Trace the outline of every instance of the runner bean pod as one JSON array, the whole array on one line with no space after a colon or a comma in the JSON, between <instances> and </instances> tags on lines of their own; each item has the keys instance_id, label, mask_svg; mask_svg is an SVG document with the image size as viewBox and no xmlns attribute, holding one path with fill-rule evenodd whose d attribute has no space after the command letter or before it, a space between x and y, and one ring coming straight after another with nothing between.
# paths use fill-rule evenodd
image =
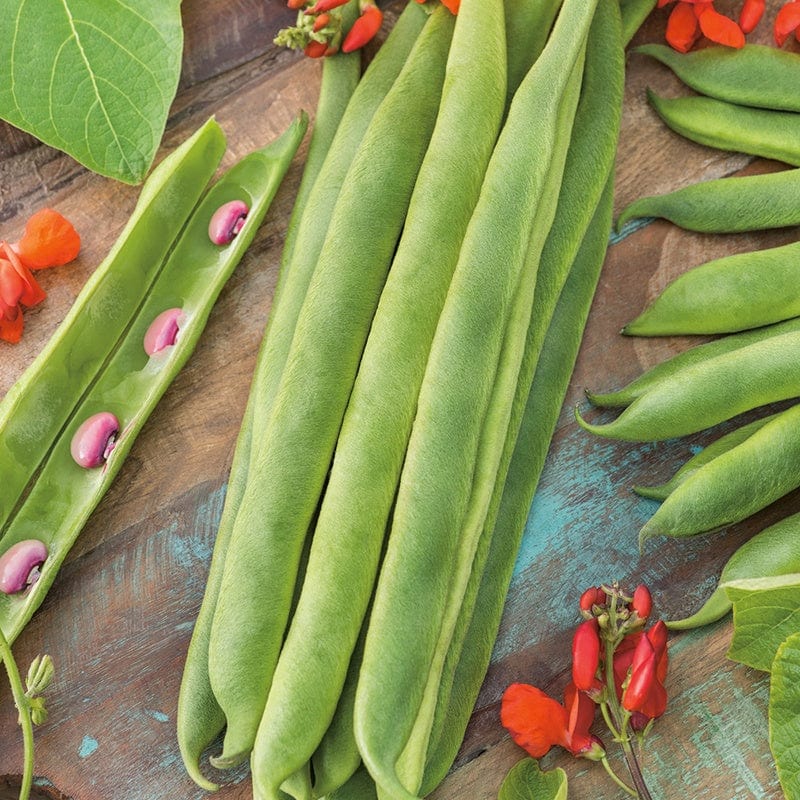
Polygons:
<instances>
[{"instance_id":1,"label":"runner bean pod","mask_svg":"<svg viewBox=\"0 0 800 800\"><path fill-rule=\"evenodd\" d=\"M675 98L663 98L648 90L647 96L650 103L667 126L677 133L697 143L718 149L747 154L780 161L793 166L800 166L800 115L793 112L751 108L701 96L691 96Z\"/></svg>"},{"instance_id":2,"label":"runner bean pod","mask_svg":"<svg viewBox=\"0 0 800 800\"><path fill-rule=\"evenodd\" d=\"M541 348L529 394L520 391L518 396L524 410L505 480L496 487L496 505L489 516L476 559L485 563L478 567L473 578L475 597L462 613L464 630L460 635L462 644L453 648L450 658L454 664L449 691L440 695L420 793L424 797L443 779L456 757L488 667L508 588L533 497L568 386L606 250L612 215L613 181L609 178L605 193L582 243L557 302Z\"/></svg>"},{"instance_id":3,"label":"runner bean pod","mask_svg":"<svg viewBox=\"0 0 800 800\"><path fill-rule=\"evenodd\" d=\"M586 394L592 405L600 407L621 407L629 405L640 396L674 380L676 375L688 367L705 363L716 357L739 349L745 346L787 333L800 331L800 319L794 319L761 328L729 335L687 349L666 360L658 363L620 389L603 393L592 392L587 390Z\"/></svg>"},{"instance_id":4,"label":"runner bean pod","mask_svg":"<svg viewBox=\"0 0 800 800\"><path fill-rule=\"evenodd\" d=\"M656 336L690 334L722 334L760 327L800 316L800 242L787 245L731 255L704 263L683 273L663 289L656 299L635 319L623 327L622 334L641 336Z\"/></svg>"},{"instance_id":5,"label":"runner bean pod","mask_svg":"<svg viewBox=\"0 0 800 800\"><path fill-rule=\"evenodd\" d=\"M581 56L595 5L566 0L546 48L517 91L491 160L479 201L471 219L433 343L400 482L389 539L378 582L356 697L355 730L363 760L382 792L393 797L413 797L418 788L415 764L425 753L430 722L419 715L424 703L435 702L436 690L428 680L429 670L441 670L440 625L450 624L445 600L458 544L458 534L468 509L475 467L482 468L478 454L484 416L490 407L495 373L536 216L541 230L548 227L544 219L553 215L558 183L568 142L557 137L567 119L563 108L578 101L574 81L569 80ZM494 456L496 442L506 440L500 413L488 429L488 463ZM522 170L517 154L521 146L537 155ZM419 614L434 622L423 629L418 624ZM508 220L518 220L519 229L508 230ZM493 271L482 268L488 262L498 265Z\"/></svg>"},{"instance_id":6,"label":"runner bean pod","mask_svg":"<svg viewBox=\"0 0 800 800\"><path fill-rule=\"evenodd\" d=\"M513 559L522 529L503 526L498 535L506 544L490 544L502 492L538 360L548 357L542 347L561 295L570 298L571 307L564 306L563 346L567 365L572 362L565 354L580 335L591 295L575 297L566 287L571 270L592 272L595 280L586 279L586 292L593 290L605 250L610 222L610 193L607 187L615 154L621 107L624 66L620 21L613 4L598 5L588 39L584 79L561 184L555 216L541 254L525 351L515 391L510 424L487 515L474 557L468 583L449 645L438 691L421 794L426 795L441 778L454 759L483 676L487 664L478 656L497 633L482 633L464 645L467 628L475 618L488 615L491 619L502 605L504 583L492 576L482 590L487 594L476 603L476 597L489 546L505 553L506 564ZM534 391L538 410L529 412L533 417L560 406L564 391L561 379L551 390L539 383ZM525 470L527 485L534 480L538 470L515 465L514 469ZM462 672L462 661L474 662L474 672ZM451 696L460 713L449 711ZM434 749L436 766L430 764ZM586 244L580 244L585 233Z\"/></svg>"},{"instance_id":7,"label":"runner bean pod","mask_svg":"<svg viewBox=\"0 0 800 800\"><path fill-rule=\"evenodd\" d=\"M628 221L649 217L664 218L687 230L709 233L731 233L787 227L800 224L800 169L787 169L765 174L728 177L693 184L666 194L641 198L628 205L617 218L616 229L619 233Z\"/></svg>"},{"instance_id":8,"label":"runner bean pod","mask_svg":"<svg viewBox=\"0 0 800 800\"><path fill-rule=\"evenodd\" d=\"M743 520L786 494L800 485L800 405L795 405L777 415L740 443L690 474L667 498L640 530L639 539L641 545L654 536L686 537L713 530Z\"/></svg>"},{"instance_id":9,"label":"runner bean pod","mask_svg":"<svg viewBox=\"0 0 800 800\"><path fill-rule=\"evenodd\" d=\"M633 487L634 491L641 496L656 500L663 501L686 479L700 468L744 441L765 424L773 419L776 415L769 415L741 426L720 437L702 449L683 464L668 482L658 486L644 486L638 485Z\"/></svg>"},{"instance_id":10,"label":"runner bean pod","mask_svg":"<svg viewBox=\"0 0 800 800\"><path fill-rule=\"evenodd\" d=\"M49 551L38 581L26 592L22 602L0 596L0 627L12 642L44 598L60 566L85 523L118 472L137 435L155 405L191 353L201 333L214 301L251 241L304 134L307 120L303 114L271 145L246 157L229 170L208 190L189 219L136 313L129 319L126 333L97 374L86 396L76 406L60 434L51 443L49 453L27 495L5 527L0 546L3 550L22 540L39 537ZM112 412L120 422L121 433L102 469L79 468L72 458L69 445L82 422L98 412ZM179 343L172 349L169 358L150 359L141 345L146 330L164 307L181 307L187 318ZM208 221L215 210L230 199L245 196L251 209L247 224L231 245L221 249L210 242L207 235ZM85 327L82 320L77 323L92 339L99 338L96 327ZM64 341L71 341L71 331L60 331ZM115 247L124 249L126 242L118 242ZM145 185L142 193L151 194ZM80 347L73 356L80 357Z\"/></svg>"},{"instance_id":11,"label":"runner bean pod","mask_svg":"<svg viewBox=\"0 0 800 800\"><path fill-rule=\"evenodd\" d=\"M434 333L470 214L477 200L486 167L500 127L505 91L505 50L502 3L495 0L463 0L456 18L436 122L411 195L402 235L376 309L342 424L313 536L308 568L298 604L279 656L252 755L253 778L263 797L275 797L283 781L316 751L336 708L371 596L418 397L418 393ZM303 698L314 696L316 713L309 717Z\"/></svg>"},{"instance_id":12,"label":"runner bean pod","mask_svg":"<svg viewBox=\"0 0 800 800\"><path fill-rule=\"evenodd\" d=\"M760 340L702 362L691 364L677 371L638 397L614 420L605 424L592 424L586 421L576 406L575 417L583 428L598 435L635 441L651 441L669 439L703 430L749 410L774 402L800 396L800 371L797 366L800 355L800 332L792 332Z\"/></svg>"},{"instance_id":13,"label":"runner bean pod","mask_svg":"<svg viewBox=\"0 0 800 800\"><path fill-rule=\"evenodd\" d=\"M3 476L3 490L0 494L0 533L48 453L53 441L123 335L130 320L158 275L169 248L185 223L220 161L225 147L224 135L212 118L158 165L145 183L134 211L117 242L89 279L57 331L30 366L0 402L0 472Z\"/></svg>"},{"instance_id":14,"label":"runner bean pod","mask_svg":"<svg viewBox=\"0 0 800 800\"><path fill-rule=\"evenodd\" d=\"M733 606L724 589L724 583L740 580L773 577L800 573L800 514L794 514L762 530L738 548L727 561L721 573L717 587L697 612L685 618L666 622L669 628L675 630L686 630L715 622L727 614Z\"/></svg>"},{"instance_id":15,"label":"runner bean pod","mask_svg":"<svg viewBox=\"0 0 800 800\"><path fill-rule=\"evenodd\" d=\"M619 4L622 20L623 38L623 42L626 46L656 6L656 0L620 0Z\"/></svg>"},{"instance_id":16,"label":"runner bean pod","mask_svg":"<svg viewBox=\"0 0 800 800\"><path fill-rule=\"evenodd\" d=\"M748 43L743 48L709 47L682 54L667 45L649 44L634 48L632 52L650 56L670 68L681 81L702 95L738 105L794 112L800 111L800 95L797 90L800 80L800 57L795 53L774 47Z\"/></svg>"},{"instance_id":17,"label":"runner bean pod","mask_svg":"<svg viewBox=\"0 0 800 800\"><path fill-rule=\"evenodd\" d=\"M220 767L235 765L251 753L289 617L300 552L321 496L347 402L370 325L403 224L413 186L430 137L440 99L446 58L453 26L453 15L442 6L431 14L401 72L369 125L342 186L308 291L303 302L285 368L257 458L252 459L246 489L235 520L225 560L209 645L209 673L214 693L228 720L222 753L211 762Z\"/></svg>"}]
</instances>

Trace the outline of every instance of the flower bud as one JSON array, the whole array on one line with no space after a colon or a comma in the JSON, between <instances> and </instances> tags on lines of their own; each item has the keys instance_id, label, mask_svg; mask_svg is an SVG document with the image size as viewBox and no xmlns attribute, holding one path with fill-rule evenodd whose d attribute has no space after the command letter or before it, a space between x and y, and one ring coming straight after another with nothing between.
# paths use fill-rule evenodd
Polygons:
<instances>
[{"instance_id":1,"label":"flower bud","mask_svg":"<svg viewBox=\"0 0 800 800\"><path fill-rule=\"evenodd\" d=\"M587 691L594 685L599 664L600 652L600 642L597 623L595 619L589 619L581 623L575 631L572 648L573 660L572 669L573 681L577 689Z\"/></svg>"},{"instance_id":2,"label":"flower bud","mask_svg":"<svg viewBox=\"0 0 800 800\"><path fill-rule=\"evenodd\" d=\"M631 609L637 614L640 619L645 620L649 617L652 611L652 597L650 591L644 584L640 584L634 591L631 603Z\"/></svg>"},{"instance_id":3,"label":"flower bud","mask_svg":"<svg viewBox=\"0 0 800 800\"><path fill-rule=\"evenodd\" d=\"M592 735L590 743L582 748L579 752L575 753L576 756L592 761L600 761L607 755L603 744L599 737Z\"/></svg>"},{"instance_id":4,"label":"flower bud","mask_svg":"<svg viewBox=\"0 0 800 800\"><path fill-rule=\"evenodd\" d=\"M604 606L606 599L606 595L604 591L601 587L590 587L584 591L579 600L579 605L582 611L591 612L593 605Z\"/></svg>"}]
</instances>

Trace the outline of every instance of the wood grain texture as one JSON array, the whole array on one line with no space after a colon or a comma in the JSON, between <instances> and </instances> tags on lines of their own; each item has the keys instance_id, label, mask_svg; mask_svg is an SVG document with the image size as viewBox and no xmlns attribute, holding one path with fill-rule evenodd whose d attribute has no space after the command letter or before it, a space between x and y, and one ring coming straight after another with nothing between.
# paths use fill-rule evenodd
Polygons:
<instances>
[{"instance_id":1,"label":"wood grain texture","mask_svg":"<svg viewBox=\"0 0 800 800\"><path fill-rule=\"evenodd\" d=\"M204 798L183 772L175 739L176 699L185 652L202 593L233 448L277 274L280 251L305 152L301 149L253 246L222 293L196 351L150 418L113 486L83 532L45 602L14 647L21 664L45 650L53 656L58 674L49 696L50 720L37 731L37 776L73 800ZM632 483L661 481L712 434L637 446L590 437L574 425L571 407L582 402L584 388L611 389L690 343L690 339L634 340L618 332L671 278L695 264L724 254L796 240L798 230L719 237L684 232L665 222L655 222L611 244L570 388L528 525L491 666L454 771L436 793L437 800L494 798L507 769L523 755L498 723L499 698L508 682L528 680L558 696L568 678L570 637L578 594L588 585L617 578L628 586L645 580L654 591L658 613L674 617L693 611L711 590L728 555L753 532L799 508L797 492L743 524L714 535L683 542L651 542L640 555L635 536L655 505L632 494ZM646 768L656 797L716 800L781 798L766 739L767 678L725 659L731 624L726 620L707 630L671 637L670 709L655 727ZM321 65L271 46L271 37L288 16L281 0L184 0L187 46L179 94L172 108L160 158L213 113L229 137L226 165L277 135L301 107L314 114ZM88 276L104 256L132 210L139 191L90 174L63 155L7 127L0 127L0 237L16 240L28 214L47 203L72 218L83 237L82 255L74 265L41 274L48 300L26 313L26 332L19 346L0 343L0 395L5 393L52 334ZM666 130L644 100L645 86L669 94L683 91L669 71L644 57L630 54L617 170L616 209L639 196L725 175L780 167L690 144ZM552 752L542 764L568 770L572 800L609 800L620 796L599 767ZM20 772L21 743L5 681L0 684L0 775ZM653 13L635 41L662 41L667 8ZM243 769L218 795L223 800L251 797L249 779ZM738 4L719 1L717 8L730 13ZM766 23L754 40L769 41Z\"/></svg>"}]
</instances>

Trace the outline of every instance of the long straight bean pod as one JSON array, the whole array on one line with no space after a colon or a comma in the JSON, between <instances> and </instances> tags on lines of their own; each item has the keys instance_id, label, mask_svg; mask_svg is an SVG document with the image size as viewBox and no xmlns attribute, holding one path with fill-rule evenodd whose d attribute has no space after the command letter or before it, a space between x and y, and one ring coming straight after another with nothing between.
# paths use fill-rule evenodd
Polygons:
<instances>
[{"instance_id":1,"label":"long straight bean pod","mask_svg":"<svg viewBox=\"0 0 800 800\"><path fill-rule=\"evenodd\" d=\"M732 233L780 228L800 224L800 169L785 169L777 172L755 175L726 177L693 184L669 193L637 199L624 208L616 222L616 230L620 231L625 224L631 220L651 217L667 219L683 229L707 233Z\"/></svg>"},{"instance_id":2,"label":"long straight bean pod","mask_svg":"<svg viewBox=\"0 0 800 800\"><path fill-rule=\"evenodd\" d=\"M710 261L688 270L671 282L639 316L623 327L622 334L641 336L655 336L693 334L722 334L760 327L800 316L800 243L795 242L787 245L735 254Z\"/></svg>"},{"instance_id":3,"label":"long straight bean pod","mask_svg":"<svg viewBox=\"0 0 800 800\"><path fill-rule=\"evenodd\" d=\"M474 207L502 119L505 86L504 33L501 1L464 0L456 18L441 102L431 140L415 183L398 249L382 291L344 417L313 538L308 572L277 665L252 753L253 779L262 797L277 797L282 781L315 752L333 716L370 599L416 407L418 393L436 326L452 276L466 226ZM306 707L308 697L314 697L314 714Z\"/></svg>"},{"instance_id":4,"label":"long straight bean pod","mask_svg":"<svg viewBox=\"0 0 800 800\"><path fill-rule=\"evenodd\" d=\"M641 545L655 536L684 537L714 530L747 518L800 485L800 405L794 405L771 420L742 442L692 473L672 492L640 530L639 539Z\"/></svg>"},{"instance_id":5,"label":"long straight bean pod","mask_svg":"<svg viewBox=\"0 0 800 800\"><path fill-rule=\"evenodd\" d=\"M424 796L443 779L455 759L489 664L514 566L533 498L568 386L607 248L613 205L613 181L609 179L608 186L578 252L555 308L538 358L530 391L524 402L524 409L505 480L497 489L499 501L482 539L483 570L476 573L474 612L464 619L463 645L452 656L455 666L450 690L442 700L430 745L420 794Z\"/></svg>"},{"instance_id":6,"label":"long straight bean pod","mask_svg":"<svg viewBox=\"0 0 800 800\"><path fill-rule=\"evenodd\" d=\"M743 48L709 47L683 54L666 45L650 44L637 47L632 52L650 56L671 69L683 83L703 95L738 105L785 111L800 112L800 58L797 54L770 46L748 43Z\"/></svg>"},{"instance_id":7,"label":"long straight bean pod","mask_svg":"<svg viewBox=\"0 0 800 800\"><path fill-rule=\"evenodd\" d=\"M55 334L24 373L7 393L0 404L0 472L3 476L3 490L0 494L0 531L7 521L65 422L124 333L130 321L162 267L166 256L219 164L225 149L225 138L217 122L210 119L157 166L143 186L133 213L112 249L90 277Z\"/></svg>"},{"instance_id":8,"label":"long straight bean pod","mask_svg":"<svg viewBox=\"0 0 800 800\"><path fill-rule=\"evenodd\" d=\"M76 408L54 444L31 489L8 526L2 540L3 550L23 540L38 539L47 547L47 557L34 584L24 592L0 596L0 623L9 641L13 641L43 599L80 530L118 472L138 433L168 385L192 352L219 293L254 236L305 131L307 120L304 115L271 145L244 158L213 185L190 218L182 234L118 346L93 383L91 390ZM242 201L250 208L245 225L230 244L219 246L208 238L209 222L217 209L233 200ZM179 311L176 337L165 348L150 354L146 345L154 320L163 319L164 311ZM103 422L100 440L90 434L97 428L86 427L87 420ZM91 444L98 458L88 461L82 445ZM106 425L114 419L116 430Z\"/></svg>"},{"instance_id":9,"label":"long straight bean pod","mask_svg":"<svg viewBox=\"0 0 800 800\"><path fill-rule=\"evenodd\" d=\"M412 797L417 787L404 787L396 763L411 735L425 691L438 642L458 534L471 493L479 439L516 290L525 261L536 212L551 173L562 114L562 101L574 64L581 58L594 4L566 0L545 49L517 91L490 163L475 212L472 216L434 340L403 469L386 554L379 576L356 699L355 732L362 757L382 792L394 797ZM420 613L429 623L419 627ZM536 154L525 160L520 152Z\"/></svg>"},{"instance_id":10,"label":"long straight bean pod","mask_svg":"<svg viewBox=\"0 0 800 800\"><path fill-rule=\"evenodd\" d=\"M227 484L223 511L217 531L212 559L202 602L195 622L183 672L178 703L178 740L185 767L195 782L210 791L217 787L202 775L199 764L201 754L224 728L225 717L212 692L208 675L208 640L222 569L223 560L235 514L244 492L253 436L257 441L262 432L254 430L255 420L266 416L260 409L260 391L267 358L258 358L254 375L235 449ZM295 199L282 254L282 264L289 262L301 215L314 182L329 151L333 138L360 76L360 54L341 54L324 59L320 95L300 186ZM348 5L350 16L354 15L355 0Z\"/></svg>"},{"instance_id":11,"label":"long straight bean pod","mask_svg":"<svg viewBox=\"0 0 800 800\"><path fill-rule=\"evenodd\" d=\"M690 96L674 98L661 97L648 89L647 97L651 105L669 128L682 136L700 144L722 150L747 154L780 161L793 166L800 166L800 113L751 108L701 96Z\"/></svg>"},{"instance_id":12,"label":"long straight bean pod","mask_svg":"<svg viewBox=\"0 0 800 800\"><path fill-rule=\"evenodd\" d=\"M340 186L372 116L398 75L426 17L423 11L408 5L359 84L354 81L359 72L360 53L340 54L324 60L319 102L305 166L287 231L279 276L267 330L260 347L250 391L228 481L224 506L204 595L193 632L181 690L179 737L184 761L196 783L211 788L199 771L198 757L222 729L226 720L211 690L208 674L208 642L227 548L235 516L244 493L251 456L251 444L261 440L299 311ZM189 721L196 716L193 708L205 708L206 728ZM352 0L344 11L348 18L354 14L356 3ZM296 255L294 246L299 238L302 257ZM279 323L272 329L275 318Z\"/></svg>"},{"instance_id":13,"label":"long straight bean pod","mask_svg":"<svg viewBox=\"0 0 800 800\"><path fill-rule=\"evenodd\" d=\"M699 469L743 442L777 415L777 413L760 418L734 429L715 440L686 461L668 481L663 484L655 486L646 486L638 485L633 487L634 491L641 496L656 500L663 501L682 483L692 474Z\"/></svg>"},{"instance_id":14,"label":"long straight bean pod","mask_svg":"<svg viewBox=\"0 0 800 800\"><path fill-rule=\"evenodd\" d=\"M211 631L209 669L212 687L227 720L223 754L212 763L225 767L246 757L252 748L287 625L300 553L324 487L342 420L369 329L406 214L413 187L431 135L439 103L453 23L453 16L443 7L432 13L400 74L370 124L345 179L300 315L273 409L257 457L251 461L248 483L231 535Z\"/></svg>"},{"instance_id":15,"label":"long straight bean pod","mask_svg":"<svg viewBox=\"0 0 800 800\"><path fill-rule=\"evenodd\" d=\"M676 630L685 630L716 622L731 610L732 605L724 588L724 583L739 580L772 577L800 573L800 514L794 514L762 530L738 548L731 556L722 569L717 587L698 611L686 618L666 622L669 629Z\"/></svg>"},{"instance_id":16,"label":"long straight bean pod","mask_svg":"<svg viewBox=\"0 0 800 800\"><path fill-rule=\"evenodd\" d=\"M511 102L516 91L527 73L544 48L563 0L505 0L505 6L507 53L507 106Z\"/></svg>"},{"instance_id":17,"label":"long straight bean pod","mask_svg":"<svg viewBox=\"0 0 800 800\"><path fill-rule=\"evenodd\" d=\"M718 356L733 352L746 346L788 333L800 332L800 319L795 318L761 328L728 335L690 348L654 365L620 389L601 393L587 390L586 394L592 404L599 407L621 407L629 405L640 396L674 380L676 375L688 367L709 362Z\"/></svg>"},{"instance_id":18,"label":"long straight bean pod","mask_svg":"<svg viewBox=\"0 0 800 800\"><path fill-rule=\"evenodd\" d=\"M493 613L481 608L502 606L503 589L492 603L486 598L476 607L475 600L502 494L534 376L551 320L560 306L560 296L572 297L572 292L564 287L570 275L588 273L584 280L588 297L575 298L571 324L581 331L606 244L610 225L611 202L610 175L614 163L621 110L624 70L624 58L619 17L614 5L598 5L588 40L584 80L576 115L555 216L541 255L525 349L515 394L511 421L489 508L456 628L451 641L438 694L429 751L442 736L447 743L438 752L439 771L449 768L447 752L453 759L468 718L468 712L460 716L461 724L455 724L445 711L449 706L450 689L455 679L463 712L477 693L481 678L476 676L469 690L458 682L457 671L466 651L474 646L463 642L472 614ZM552 402L548 390L542 386L536 390L539 401L548 406ZM564 389L558 383L553 391L557 399L555 407L560 407ZM435 780L437 770L428 765L425 770L428 780ZM565 332L566 342L575 341L575 335ZM424 784L421 793L426 794L433 786ZM503 532L503 536L514 538L514 534ZM566 307L560 313L571 314Z\"/></svg>"},{"instance_id":19,"label":"long straight bean pod","mask_svg":"<svg viewBox=\"0 0 800 800\"><path fill-rule=\"evenodd\" d=\"M746 411L774 402L800 396L800 332L792 332L761 340L702 362L693 364L678 371L636 399L613 421L603 424L591 424L584 419L576 407L575 416L580 425L588 431L602 436L633 441L656 441L687 435L713 426Z\"/></svg>"},{"instance_id":20,"label":"long straight bean pod","mask_svg":"<svg viewBox=\"0 0 800 800\"><path fill-rule=\"evenodd\" d=\"M622 19L623 39L623 44L627 45L656 6L656 0L619 0L619 5Z\"/></svg>"}]
</instances>

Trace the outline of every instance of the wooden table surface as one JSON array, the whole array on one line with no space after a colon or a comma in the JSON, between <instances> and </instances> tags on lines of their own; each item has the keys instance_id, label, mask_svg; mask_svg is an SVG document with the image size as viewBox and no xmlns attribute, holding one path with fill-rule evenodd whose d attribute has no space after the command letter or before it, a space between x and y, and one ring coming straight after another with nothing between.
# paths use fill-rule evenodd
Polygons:
<instances>
[{"instance_id":1,"label":"wooden table surface","mask_svg":"<svg viewBox=\"0 0 800 800\"><path fill-rule=\"evenodd\" d=\"M58 673L49 695L50 720L36 731L38 785L72 800L194 800L205 795L184 774L175 739L176 701L184 656L202 593L234 444L276 278L280 251L305 152L302 147L254 244L221 295L197 349L150 418L114 484L82 534L40 610L14 646L22 665L42 651L52 654ZM586 389L612 389L690 343L690 339L634 340L618 332L668 280L691 266L721 255L796 240L798 230L723 236L692 234L656 221L611 244L564 409L530 517L493 660L455 769L435 794L441 800L494 798L505 771L523 755L498 723L498 701L507 683L526 680L559 695L568 677L570 639L578 595L586 586L616 579L630 587L644 580L653 590L658 614L673 618L696 608L711 590L728 555L753 532L799 508L796 492L749 521L716 534L682 542L651 542L640 556L636 532L656 506L632 494L632 484L664 480L709 434L657 444L636 445L593 438L576 427L570 411ZM669 711L654 727L645 769L654 797L723 800L782 797L767 743L767 676L725 659L732 628L729 619L700 631L670 637ZM294 18L280 0L183 0L186 40L183 75L164 141L166 153L213 113L229 137L226 165L279 134L301 107L314 114L321 64L272 46L274 31ZM69 158L4 125L0 129L0 238L16 239L28 215L45 204L63 211L82 233L83 250L76 264L41 275L48 300L26 314L26 332L20 345L0 344L0 396L6 392L53 332L88 276L102 259L133 209L139 190L88 173ZM617 168L616 210L634 198L719 176L781 167L691 144L669 132L645 103L645 86L674 94L684 91L667 69L631 53ZM543 760L543 766L562 765L570 775L570 798L601 800L622 796L598 767L554 751ZM0 683L0 776L21 772L21 740L6 682ZM667 10L659 10L643 27L634 41L662 41ZM217 794L223 800L251 797L245 772ZM752 41L770 41L766 22ZM720 1L718 9L731 12L737 3Z\"/></svg>"}]
</instances>

